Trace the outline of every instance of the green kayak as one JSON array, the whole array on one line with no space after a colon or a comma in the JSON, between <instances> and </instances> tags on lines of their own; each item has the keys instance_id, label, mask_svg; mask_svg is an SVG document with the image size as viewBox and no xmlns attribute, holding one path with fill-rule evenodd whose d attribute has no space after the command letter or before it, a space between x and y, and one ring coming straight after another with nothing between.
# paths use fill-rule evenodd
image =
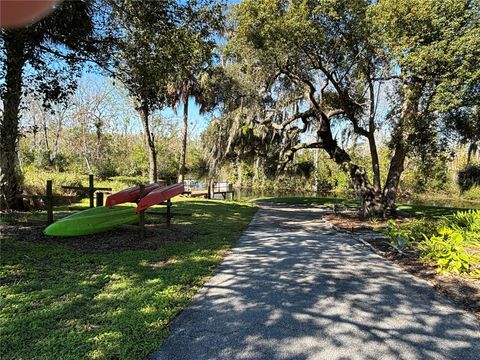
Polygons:
<instances>
[{"instance_id":1,"label":"green kayak","mask_svg":"<svg viewBox=\"0 0 480 360\"><path fill-rule=\"evenodd\" d=\"M50 225L44 231L44 235L55 236L75 236L93 234L109 230L121 224L133 224L138 222L138 215L135 210L135 207L127 206L114 206L109 208L105 207L99 207L93 208L76 213L61 219Z\"/></svg>"}]
</instances>

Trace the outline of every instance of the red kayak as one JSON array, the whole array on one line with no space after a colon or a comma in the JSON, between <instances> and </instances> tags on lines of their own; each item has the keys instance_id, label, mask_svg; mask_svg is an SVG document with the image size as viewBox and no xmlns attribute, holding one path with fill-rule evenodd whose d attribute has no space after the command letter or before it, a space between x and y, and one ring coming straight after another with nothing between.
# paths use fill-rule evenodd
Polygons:
<instances>
[{"instance_id":1,"label":"red kayak","mask_svg":"<svg viewBox=\"0 0 480 360\"><path fill-rule=\"evenodd\" d=\"M151 206L159 204L171 198L184 192L184 183L176 184L160 188L152 191L147 195L141 199L137 206L136 211L139 212L146 209Z\"/></svg>"},{"instance_id":2,"label":"red kayak","mask_svg":"<svg viewBox=\"0 0 480 360\"><path fill-rule=\"evenodd\" d=\"M111 195L107 197L105 206L108 207L128 202L137 202L140 196L140 186L128 188L121 191ZM144 195L149 193L154 190L157 190L163 186L157 183L156 183L152 183L145 186L144 191Z\"/></svg>"}]
</instances>

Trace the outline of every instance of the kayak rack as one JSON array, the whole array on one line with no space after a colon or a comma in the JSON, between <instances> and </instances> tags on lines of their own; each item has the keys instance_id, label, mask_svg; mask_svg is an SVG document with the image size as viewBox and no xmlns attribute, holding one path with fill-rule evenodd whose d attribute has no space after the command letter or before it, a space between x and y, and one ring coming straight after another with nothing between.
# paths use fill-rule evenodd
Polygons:
<instances>
[{"instance_id":1,"label":"kayak rack","mask_svg":"<svg viewBox=\"0 0 480 360\"><path fill-rule=\"evenodd\" d=\"M166 217L166 222L167 228L170 228L171 223L171 219L175 216L192 216L192 213L180 213L171 211L172 203L170 199L169 199L156 205L166 205L166 212L162 212L149 210L142 210L138 213L139 219L138 227L140 240L145 240L145 215L153 216ZM140 195L138 201L140 201L144 196L145 187L142 183L140 186Z\"/></svg>"}]
</instances>

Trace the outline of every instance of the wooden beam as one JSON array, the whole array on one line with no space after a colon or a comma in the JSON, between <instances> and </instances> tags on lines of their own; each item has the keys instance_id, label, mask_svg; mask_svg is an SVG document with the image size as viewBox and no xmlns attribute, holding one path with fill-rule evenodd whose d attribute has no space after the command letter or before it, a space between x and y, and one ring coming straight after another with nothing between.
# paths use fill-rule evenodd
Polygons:
<instances>
[{"instance_id":1,"label":"wooden beam","mask_svg":"<svg viewBox=\"0 0 480 360\"><path fill-rule=\"evenodd\" d=\"M139 212L139 236L141 241L145 239L145 210L143 210ZM145 190L145 187L142 183L140 186L140 192L139 201L143 198Z\"/></svg>"},{"instance_id":2,"label":"wooden beam","mask_svg":"<svg viewBox=\"0 0 480 360\"><path fill-rule=\"evenodd\" d=\"M71 190L81 190L87 192L89 189L89 187L79 186L71 186L61 185L62 189ZM112 191L112 188L108 187L94 187L95 191Z\"/></svg>"},{"instance_id":3,"label":"wooden beam","mask_svg":"<svg viewBox=\"0 0 480 360\"><path fill-rule=\"evenodd\" d=\"M53 223L53 185L52 180L47 180L46 187L46 196L45 201L46 199L47 217L47 224L49 225Z\"/></svg>"},{"instance_id":4,"label":"wooden beam","mask_svg":"<svg viewBox=\"0 0 480 360\"><path fill-rule=\"evenodd\" d=\"M94 195L95 191L94 186L94 178L93 174L90 174L89 177L89 187L88 192L90 203L90 208L93 208L94 206Z\"/></svg>"},{"instance_id":5,"label":"wooden beam","mask_svg":"<svg viewBox=\"0 0 480 360\"><path fill-rule=\"evenodd\" d=\"M166 217L167 227L170 227L172 215L171 214L171 201L169 198L167 201L167 208Z\"/></svg>"},{"instance_id":6,"label":"wooden beam","mask_svg":"<svg viewBox=\"0 0 480 360\"><path fill-rule=\"evenodd\" d=\"M97 192L96 195L96 207L100 207L103 206L104 202L104 193L102 192Z\"/></svg>"}]
</instances>

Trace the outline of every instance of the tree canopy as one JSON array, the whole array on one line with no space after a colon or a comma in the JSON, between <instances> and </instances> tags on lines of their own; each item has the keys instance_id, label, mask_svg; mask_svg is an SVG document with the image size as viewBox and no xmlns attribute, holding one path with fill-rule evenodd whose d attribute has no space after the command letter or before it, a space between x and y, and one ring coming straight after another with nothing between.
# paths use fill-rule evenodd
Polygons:
<instances>
[{"instance_id":1,"label":"tree canopy","mask_svg":"<svg viewBox=\"0 0 480 360\"><path fill-rule=\"evenodd\" d=\"M202 111L214 111L215 117L203 135L204 159L213 174L222 164L252 162L272 176L298 171L309 172L301 154L309 149L321 149L350 179L352 187L361 201L364 215L386 216L394 212L400 179L411 156L421 158L423 174L430 172L447 157L444 150L454 141L469 145L471 157L478 147L478 117L480 80L480 2L476 0L378 0L244 0L225 8L223 1L173 1L100 0L62 2L50 16L35 24L16 30L1 30L3 82L1 86L3 109L1 128L1 172L2 206L13 208L20 188L16 152L19 136L19 121L22 99L34 99L53 111L75 91L77 77L89 66L123 85L142 124L149 163L149 181L156 181L158 149L153 123L159 122L159 112L166 107L184 106L184 125L178 167L181 181L186 171L188 99L196 99ZM103 123L100 118L93 126L97 135L96 150L101 153ZM359 161L358 143L367 150L369 161ZM86 144L86 124L84 120L80 127ZM298 158L296 170L291 164Z\"/></svg>"},{"instance_id":2,"label":"tree canopy","mask_svg":"<svg viewBox=\"0 0 480 360\"><path fill-rule=\"evenodd\" d=\"M177 94L171 91L171 84L178 84L190 79L207 63L211 61L214 47L213 36L221 25L221 5L216 2L197 1L184 3L173 1L158 2L125 0L107 0L111 7L110 18L111 32L115 34L113 62L108 71L122 82L136 102L136 108L139 113L144 129L145 137L149 150L150 172L149 179L153 182L157 180L156 150L149 117L156 110L161 109L175 102Z\"/></svg>"},{"instance_id":3,"label":"tree canopy","mask_svg":"<svg viewBox=\"0 0 480 360\"><path fill-rule=\"evenodd\" d=\"M293 159L297 151L308 148L321 148L350 174L354 186L363 203L364 214L377 213L385 214L394 210L397 189L407 154L414 150L414 145L437 139L446 112L461 108L478 89L478 22L479 6L477 1L379 1L374 3L360 0L342 1L280 1L270 0L256 1L244 0L233 9L232 29L226 53L231 63L237 64L238 78L249 78L261 85L254 88L240 90L256 93L258 102L247 110L251 114L242 122L259 128L269 127L283 138L283 146L276 149L279 165ZM367 170L353 163L351 157L335 136L337 128L367 140L370 149L372 182ZM385 121L390 129L391 163L382 187L377 148L378 128ZM380 104L379 98L387 89L390 99L389 104ZM388 106L388 116L385 120L378 115L380 106ZM305 133L316 132L315 141L305 142Z\"/></svg>"},{"instance_id":4,"label":"tree canopy","mask_svg":"<svg viewBox=\"0 0 480 360\"><path fill-rule=\"evenodd\" d=\"M44 106L49 108L54 103L60 102L70 95L75 88L77 79L82 69L82 64L96 55L106 56L97 52L93 15L94 7L90 1L69 1L60 3L53 13L40 21L27 27L16 29L0 29L0 35L2 50L0 54L1 63L0 72L5 81L0 84L0 94L3 104L3 110L0 125L0 186L1 192L0 201L1 207L14 208L18 202L16 198L20 188L20 183L16 168L17 161L16 154L16 148L19 137L19 112L22 105L22 94L29 94L41 99Z\"/></svg>"}]
</instances>

